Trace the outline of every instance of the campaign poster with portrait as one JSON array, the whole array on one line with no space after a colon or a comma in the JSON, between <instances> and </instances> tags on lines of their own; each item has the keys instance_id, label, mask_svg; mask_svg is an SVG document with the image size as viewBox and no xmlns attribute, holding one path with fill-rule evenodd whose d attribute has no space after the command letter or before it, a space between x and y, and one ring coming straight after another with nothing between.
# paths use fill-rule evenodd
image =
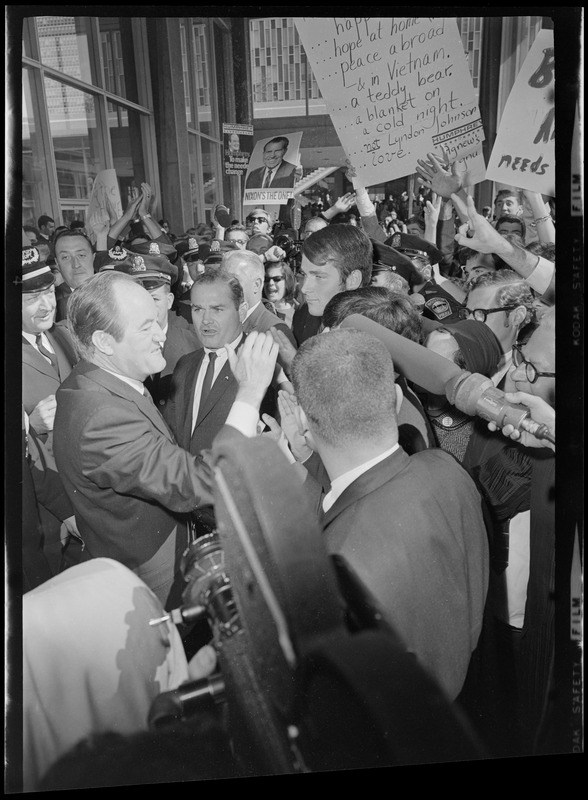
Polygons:
<instances>
[{"instance_id":1,"label":"campaign poster with portrait","mask_svg":"<svg viewBox=\"0 0 588 800\"><path fill-rule=\"evenodd\" d=\"M253 126L251 125L232 123L223 123L224 156L225 172L226 175L244 175L248 168L253 145Z\"/></svg>"},{"instance_id":2,"label":"campaign poster with portrait","mask_svg":"<svg viewBox=\"0 0 588 800\"><path fill-rule=\"evenodd\" d=\"M302 174L302 169L300 165L300 147L302 132L275 135L258 141L254 147L245 181L243 205L284 205L294 196L294 185Z\"/></svg>"}]
</instances>

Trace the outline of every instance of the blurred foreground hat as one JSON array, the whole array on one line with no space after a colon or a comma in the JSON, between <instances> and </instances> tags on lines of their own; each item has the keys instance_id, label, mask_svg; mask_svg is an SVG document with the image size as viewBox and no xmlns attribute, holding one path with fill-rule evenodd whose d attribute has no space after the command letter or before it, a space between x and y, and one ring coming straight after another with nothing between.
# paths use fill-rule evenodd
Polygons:
<instances>
[{"instance_id":1,"label":"blurred foreground hat","mask_svg":"<svg viewBox=\"0 0 588 800\"><path fill-rule=\"evenodd\" d=\"M423 238L416 235L405 233L397 233L385 240L386 244L408 255L412 253L425 253L429 258L431 264L438 264L443 258L443 254L435 245Z\"/></svg>"},{"instance_id":2,"label":"blurred foreground hat","mask_svg":"<svg viewBox=\"0 0 588 800\"><path fill-rule=\"evenodd\" d=\"M41 257L39 250L35 247L22 247L22 269L21 274L17 276L14 282L17 285L21 284L23 293L31 293L40 291L48 288L55 283L55 277L50 267Z\"/></svg>"},{"instance_id":3,"label":"blurred foreground hat","mask_svg":"<svg viewBox=\"0 0 588 800\"><path fill-rule=\"evenodd\" d=\"M415 285L422 283L422 278L410 258L397 250L393 247L374 239L370 239L373 246L373 254L372 275L382 271L389 271L397 274L408 282L411 288Z\"/></svg>"},{"instance_id":4,"label":"blurred foreground hat","mask_svg":"<svg viewBox=\"0 0 588 800\"><path fill-rule=\"evenodd\" d=\"M461 320L457 322L446 324L423 318L422 323L425 336L436 330L449 332L455 339L463 356L467 371L489 377L495 373L499 362L502 356L502 349L496 336L487 324L476 320Z\"/></svg>"}]
</instances>

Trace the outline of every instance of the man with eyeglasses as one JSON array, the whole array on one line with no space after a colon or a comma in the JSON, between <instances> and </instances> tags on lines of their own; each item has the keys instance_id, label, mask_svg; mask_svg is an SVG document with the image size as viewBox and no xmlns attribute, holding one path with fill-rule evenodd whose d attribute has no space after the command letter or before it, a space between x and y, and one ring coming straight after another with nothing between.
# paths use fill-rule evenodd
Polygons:
<instances>
[{"instance_id":1,"label":"man with eyeglasses","mask_svg":"<svg viewBox=\"0 0 588 800\"><path fill-rule=\"evenodd\" d=\"M512 364L512 348L519 338L521 331L535 321L535 299L529 286L518 274L508 268L491 273L485 273L473 280L466 299L465 308L459 313L464 320L468 318L483 322L491 328L500 343L503 355L496 372L491 378L496 386L503 389L504 379Z\"/></svg>"},{"instance_id":2,"label":"man with eyeglasses","mask_svg":"<svg viewBox=\"0 0 588 800\"><path fill-rule=\"evenodd\" d=\"M224 240L236 244L238 248L242 250L245 249L250 238L244 225L236 224L228 227L225 231L224 236Z\"/></svg>"},{"instance_id":3,"label":"man with eyeglasses","mask_svg":"<svg viewBox=\"0 0 588 800\"><path fill-rule=\"evenodd\" d=\"M248 214L246 218L246 224L248 229L249 236L258 234L271 235L272 226L272 222L270 214L262 208L256 208Z\"/></svg>"}]
</instances>

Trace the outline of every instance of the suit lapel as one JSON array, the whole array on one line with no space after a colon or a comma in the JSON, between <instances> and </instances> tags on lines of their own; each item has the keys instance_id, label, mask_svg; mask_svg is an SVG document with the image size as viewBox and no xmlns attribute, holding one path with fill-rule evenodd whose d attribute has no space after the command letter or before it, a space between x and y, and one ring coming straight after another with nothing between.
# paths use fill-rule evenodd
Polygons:
<instances>
[{"instance_id":1,"label":"suit lapel","mask_svg":"<svg viewBox=\"0 0 588 800\"><path fill-rule=\"evenodd\" d=\"M204 403L199 409L195 429L200 425L230 387L234 386L235 380L228 361L224 365L216 379Z\"/></svg>"},{"instance_id":2,"label":"suit lapel","mask_svg":"<svg viewBox=\"0 0 588 800\"><path fill-rule=\"evenodd\" d=\"M22 362L59 382L59 373L37 350L34 346L29 343L23 336L22 341L23 345L22 350Z\"/></svg>"},{"instance_id":3,"label":"suit lapel","mask_svg":"<svg viewBox=\"0 0 588 800\"><path fill-rule=\"evenodd\" d=\"M182 387L182 395L177 405L178 412L182 414L182 419L177 421L177 430L183 430L182 446L188 450L192 434L192 429L194 398L197 376L205 354L203 347L190 360Z\"/></svg>"},{"instance_id":4,"label":"suit lapel","mask_svg":"<svg viewBox=\"0 0 588 800\"><path fill-rule=\"evenodd\" d=\"M324 527L328 526L335 518L347 508L382 486L392 478L408 464L409 457L403 449L399 448L387 458L377 464L359 477L349 485L337 499L331 508L326 512L322 521Z\"/></svg>"},{"instance_id":5,"label":"suit lapel","mask_svg":"<svg viewBox=\"0 0 588 800\"><path fill-rule=\"evenodd\" d=\"M87 378L106 388L111 393L124 398L134 403L137 407L152 423L159 431L166 435L169 440L174 441L173 436L165 421L150 398L144 396L128 384L107 372L93 365L89 365L94 369L80 370L85 372Z\"/></svg>"}]
</instances>

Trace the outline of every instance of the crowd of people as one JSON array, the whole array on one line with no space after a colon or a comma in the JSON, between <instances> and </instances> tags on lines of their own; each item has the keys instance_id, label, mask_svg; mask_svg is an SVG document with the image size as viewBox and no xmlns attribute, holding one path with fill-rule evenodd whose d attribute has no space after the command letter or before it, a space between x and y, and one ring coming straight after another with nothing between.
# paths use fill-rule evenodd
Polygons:
<instances>
[{"instance_id":1,"label":"crowd of people","mask_svg":"<svg viewBox=\"0 0 588 800\"><path fill-rule=\"evenodd\" d=\"M444 155L432 154L415 165L420 187L409 217L408 194L375 205L350 164L346 173L353 188L330 205L308 204L298 230L252 206L242 221L220 204L210 224L200 223L181 234L172 233L147 182L116 223L100 220L61 226L45 214L23 230L22 266L16 284L22 295L22 361L24 710L25 790L71 787L74 752L96 735L146 735L148 708L159 693L203 672L203 652L215 663L210 628L166 623L164 628L141 625L141 618L164 616L181 606L186 584L181 558L191 543L215 531L214 454L222 442L264 435L282 451L287 472L309 497L329 556L343 556L369 592L381 616L454 705L466 713L489 756L502 757L550 753L554 694L555 224L551 198L512 188L497 192L493 209L479 209ZM507 405L525 404L536 433L480 412L470 399L446 389L449 379L478 378L476 401L497 392ZM129 633L103 649L100 618L105 616ZM137 591L147 604L141 615L128 603ZM223 776L217 764L191 777ZM227 757L225 776L239 773ZM59 608L59 623L42 609ZM91 602L110 595L108 607Z\"/></svg>"}]
</instances>

